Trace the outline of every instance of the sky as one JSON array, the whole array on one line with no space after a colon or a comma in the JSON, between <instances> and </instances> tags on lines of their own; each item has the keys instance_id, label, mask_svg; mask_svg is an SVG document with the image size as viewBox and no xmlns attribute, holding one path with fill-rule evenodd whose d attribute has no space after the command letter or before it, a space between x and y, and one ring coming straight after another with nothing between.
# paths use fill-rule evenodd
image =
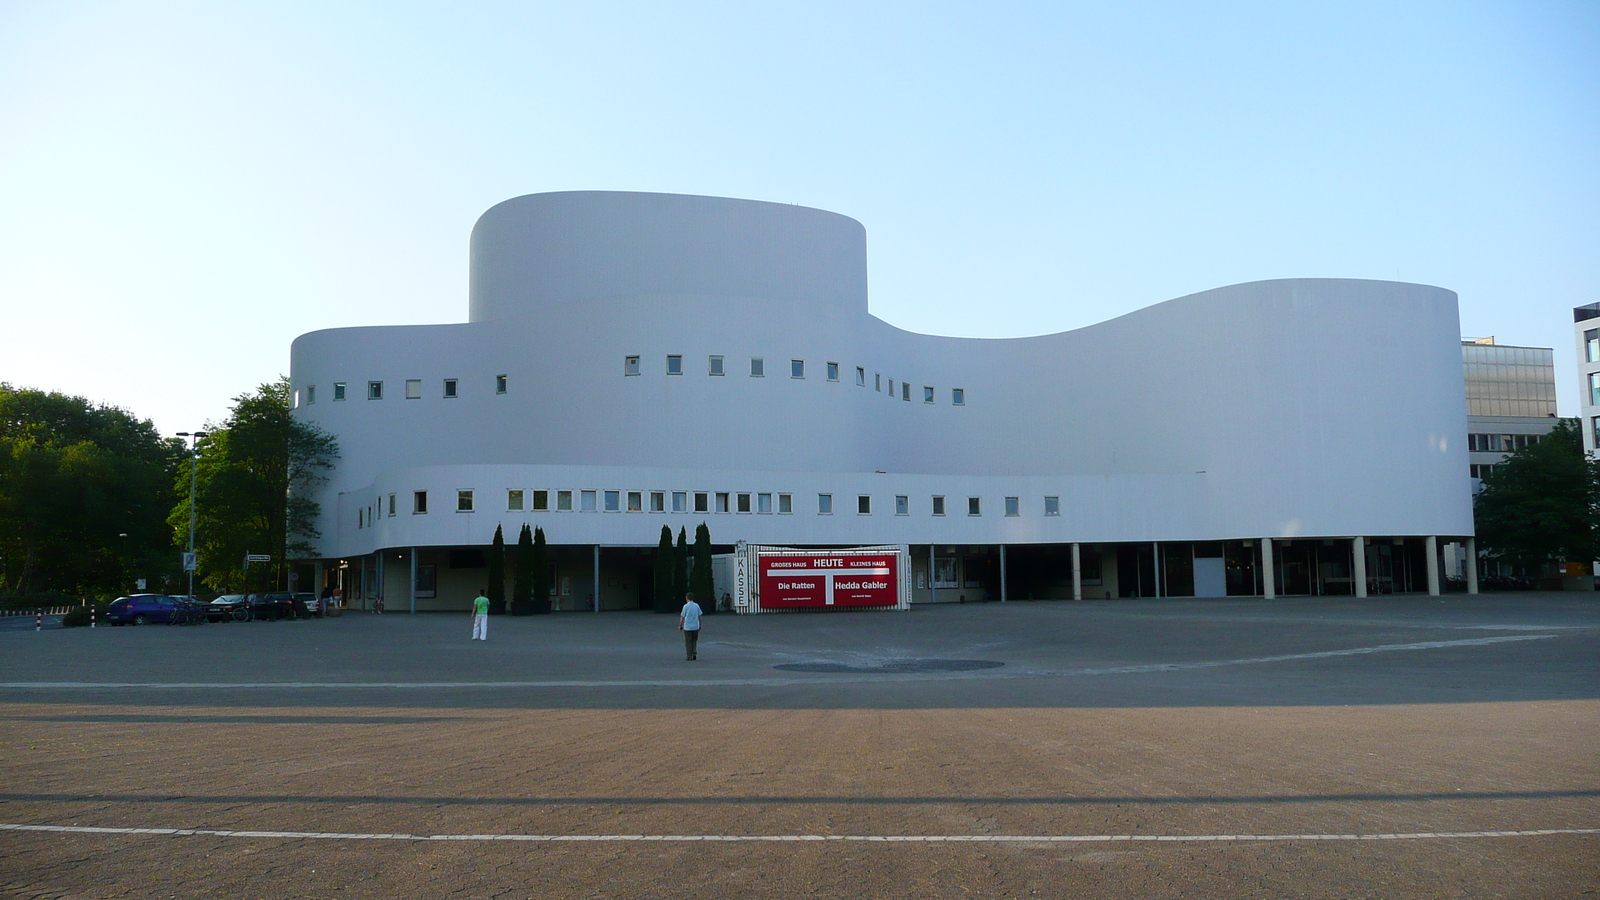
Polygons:
<instances>
[{"instance_id":1,"label":"sky","mask_svg":"<svg viewBox=\"0 0 1600 900\"><path fill-rule=\"evenodd\" d=\"M0 0L0 382L71 393L125 408L171 435L223 419L233 398L287 372L290 341L318 328L465 321L469 230L483 210L514 195L561 190L651 190L797 203L853 216L867 228L871 312L906 330L969 337L1021 336L1074 329L1172 298L1234 283L1282 277L1346 277L1425 282L1458 292L1463 335L1555 349L1561 414L1579 408L1571 307L1600 301L1600 4L1590 2L924 3L169 3Z\"/></svg>"}]
</instances>

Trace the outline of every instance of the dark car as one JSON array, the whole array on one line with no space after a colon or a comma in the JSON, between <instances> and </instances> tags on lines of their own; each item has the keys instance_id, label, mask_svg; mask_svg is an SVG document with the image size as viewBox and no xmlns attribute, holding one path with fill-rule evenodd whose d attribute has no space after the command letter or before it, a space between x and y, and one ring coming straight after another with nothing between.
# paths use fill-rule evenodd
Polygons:
<instances>
[{"instance_id":1,"label":"dark car","mask_svg":"<svg viewBox=\"0 0 1600 900\"><path fill-rule=\"evenodd\" d=\"M326 601L319 600L315 593L306 592L292 594L301 614L308 617L323 617Z\"/></svg>"},{"instance_id":2,"label":"dark car","mask_svg":"<svg viewBox=\"0 0 1600 900\"><path fill-rule=\"evenodd\" d=\"M146 593L120 597L112 601L107 610L107 621L116 626L127 624L138 625L154 623L171 623L180 607L180 599L165 595Z\"/></svg>"},{"instance_id":3,"label":"dark car","mask_svg":"<svg viewBox=\"0 0 1600 900\"><path fill-rule=\"evenodd\" d=\"M239 594L221 595L207 604L206 613L207 619L212 622L227 621L247 621L251 615L246 595Z\"/></svg>"},{"instance_id":4,"label":"dark car","mask_svg":"<svg viewBox=\"0 0 1600 900\"><path fill-rule=\"evenodd\" d=\"M248 602L252 617L257 620L264 620L274 621L285 618L293 619L300 616L299 606L289 592L269 592L249 595Z\"/></svg>"}]
</instances>

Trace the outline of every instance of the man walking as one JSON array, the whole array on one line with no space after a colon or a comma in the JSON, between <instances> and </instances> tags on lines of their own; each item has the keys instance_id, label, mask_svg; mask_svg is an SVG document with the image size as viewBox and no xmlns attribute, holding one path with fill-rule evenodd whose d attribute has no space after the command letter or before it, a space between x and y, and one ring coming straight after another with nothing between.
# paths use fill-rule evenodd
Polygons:
<instances>
[{"instance_id":1,"label":"man walking","mask_svg":"<svg viewBox=\"0 0 1600 900\"><path fill-rule=\"evenodd\" d=\"M701 609L695 601L693 592L685 593L685 603L681 611L679 626L684 635L687 662L697 660L697 642L701 624Z\"/></svg>"},{"instance_id":2,"label":"man walking","mask_svg":"<svg viewBox=\"0 0 1600 900\"><path fill-rule=\"evenodd\" d=\"M472 640L487 640L488 613L490 602L486 595L486 590L480 590L479 594L474 601L474 611Z\"/></svg>"}]
</instances>

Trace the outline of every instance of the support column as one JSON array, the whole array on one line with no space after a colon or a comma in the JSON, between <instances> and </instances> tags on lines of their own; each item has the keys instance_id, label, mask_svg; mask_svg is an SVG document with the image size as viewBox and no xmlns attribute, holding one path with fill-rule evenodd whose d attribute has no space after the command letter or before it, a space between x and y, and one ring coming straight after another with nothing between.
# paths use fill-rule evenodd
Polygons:
<instances>
[{"instance_id":1,"label":"support column","mask_svg":"<svg viewBox=\"0 0 1600 900\"><path fill-rule=\"evenodd\" d=\"M1467 571L1467 589L1469 595L1475 595L1479 593L1477 558L1475 544L1475 537L1467 537L1466 541Z\"/></svg>"},{"instance_id":2,"label":"support column","mask_svg":"<svg viewBox=\"0 0 1600 900\"><path fill-rule=\"evenodd\" d=\"M1440 586L1438 544L1437 535L1428 535L1425 539L1427 563L1427 575L1428 595L1433 596L1441 596Z\"/></svg>"},{"instance_id":3,"label":"support column","mask_svg":"<svg viewBox=\"0 0 1600 900\"><path fill-rule=\"evenodd\" d=\"M415 614L416 610L418 566L418 556L417 549L414 545L410 550L410 567L409 610L411 614Z\"/></svg>"},{"instance_id":4,"label":"support column","mask_svg":"<svg viewBox=\"0 0 1600 900\"><path fill-rule=\"evenodd\" d=\"M936 599L935 563L936 549L935 545L929 544L928 571L928 579L930 594L930 604L935 603Z\"/></svg>"},{"instance_id":5,"label":"support column","mask_svg":"<svg viewBox=\"0 0 1600 900\"><path fill-rule=\"evenodd\" d=\"M1159 542L1152 542L1153 558L1154 588L1154 597L1159 598L1163 596L1163 583L1162 572L1164 565Z\"/></svg>"},{"instance_id":6,"label":"support column","mask_svg":"<svg viewBox=\"0 0 1600 900\"><path fill-rule=\"evenodd\" d=\"M1368 598L1366 561L1365 558L1365 536L1358 536L1352 539L1354 592L1355 598Z\"/></svg>"},{"instance_id":7,"label":"support column","mask_svg":"<svg viewBox=\"0 0 1600 900\"><path fill-rule=\"evenodd\" d=\"M1072 542L1071 547L1071 560L1073 600L1080 602L1083 598L1080 547L1079 542Z\"/></svg>"},{"instance_id":8,"label":"support column","mask_svg":"<svg viewBox=\"0 0 1600 900\"><path fill-rule=\"evenodd\" d=\"M1270 600L1275 598L1275 578L1272 539L1264 537L1260 541L1262 577L1263 597Z\"/></svg>"},{"instance_id":9,"label":"support column","mask_svg":"<svg viewBox=\"0 0 1600 900\"><path fill-rule=\"evenodd\" d=\"M1001 544L999 548L1000 566L1000 602L1006 602L1008 595L1007 590L1008 584L1007 580L1006 549L1005 545Z\"/></svg>"},{"instance_id":10,"label":"support column","mask_svg":"<svg viewBox=\"0 0 1600 900\"><path fill-rule=\"evenodd\" d=\"M601 587L600 574L600 545L595 545L593 551L593 611L597 613L601 610L601 598L600 591Z\"/></svg>"}]
</instances>

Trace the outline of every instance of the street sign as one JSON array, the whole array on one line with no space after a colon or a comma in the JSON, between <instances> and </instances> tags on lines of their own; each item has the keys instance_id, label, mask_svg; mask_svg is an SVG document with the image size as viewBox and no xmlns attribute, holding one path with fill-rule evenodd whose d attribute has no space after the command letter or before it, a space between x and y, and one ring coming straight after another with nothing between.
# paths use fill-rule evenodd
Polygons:
<instances>
[{"instance_id":1,"label":"street sign","mask_svg":"<svg viewBox=\"0 0 1600 900\"><path fill-rule=\"evenodd\" d=\"M197 554L194 552L184 552L182 555L182 569L186 572L194 572L197 568Z\"/></svg>"},{"instance_id":2,"label":"street sign","mask_svg":"<svg viewBox=\"0 0 1600 900\"><path fill-rule=\"evenodd\" d=\"M247 562L271 562L271 556L267 554L247 554L246 558Z\"/></svg>"}]
</instances>

